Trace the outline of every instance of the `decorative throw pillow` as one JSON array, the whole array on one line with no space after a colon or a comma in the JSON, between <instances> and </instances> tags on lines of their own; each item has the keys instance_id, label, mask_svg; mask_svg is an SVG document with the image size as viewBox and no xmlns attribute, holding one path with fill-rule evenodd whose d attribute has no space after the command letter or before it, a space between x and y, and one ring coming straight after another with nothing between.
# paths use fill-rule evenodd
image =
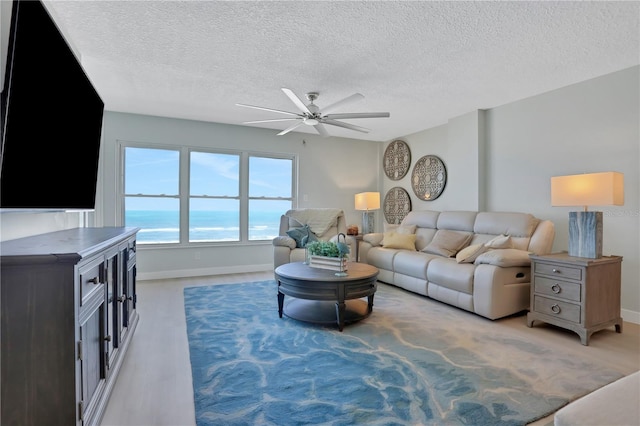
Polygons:
<instances>
[{"instance_id":1,"label":"decorative throw pillow","mask_svg":"<svg viewBox=\"0 0 640 426\"><path fill-rule=\"evenodd\" d=\"M486 247L496 249L505 249L513 247L511 236L505 235L500 235L495 237L486 243L485 244Z\"/></svg>"},{"instance_id":2,"label":"decorative throw pillow","mask_svg":"<svg viewBox=\"0 0 640 426\"><path fill-rule=\"evenodd\" d=\"M416 234L403 234L395 232L385 232L384 237L382 241L382 246L386 248L403 249L411 250L415 251L415 246Z\"/></svg>"},{"instance_id":3,"label":"decorative throw pillow","mask_svg":"<svg viewBox=\"0 0 640 426\"><path fill-rule=\"evenodd\" d=\"M503 267L522 266L530 266L531 261L529 256L530 252L523 250L510 248L506 249L495 249L484 253L477 257L474 263L477 264L489 264Z\"/></svg>"},{"instance_id":4,"label":"decorative throw pillow","mask_svg":"<svg viewBox=\"0 0 640 426\"><path fill-rule=\"evenodd\" d=\"M422 251L427 253L440 255L447 257L454 257L460 250L468 245L472 238L472 234L448 230L438 230L431 241Z\"/></svg>"},{"instance_id":5,"label":"decorative throw pillow","mask_svg":"<svg viewBox=\"0 0 640 426\"><path fill-rule=\"evenodd\" d=\"M385 223L384 226L384 232L393 232L401 234L414 234L417 227L417 225L405 225L389 224Z\"/></svg>"},{"instance_id":6,"label":"decorative throw pillow","mask_svg":"<svg viewBox=\"0 0 640 426\"><path fill-rule=\"evenodd\" d=\"M457 263L473 263L479 255L489 250L489 248L483 244L476 244L465 247L456 254L456 259Z\"/></svg>"},{"instance_id":7,"label":"decorative throw pillow","mask_svg":"<svg viewBox=\"0 0 640 426\"><path fill-rule=\"evenodd\" d=\"M308 225L301 226L303 227L289 229L286 233L289 237L293 238L296 242L296 248L302 248L306 246L306 244L318 240L316 236L310 229Z\"/></svg>"}]
</instances>

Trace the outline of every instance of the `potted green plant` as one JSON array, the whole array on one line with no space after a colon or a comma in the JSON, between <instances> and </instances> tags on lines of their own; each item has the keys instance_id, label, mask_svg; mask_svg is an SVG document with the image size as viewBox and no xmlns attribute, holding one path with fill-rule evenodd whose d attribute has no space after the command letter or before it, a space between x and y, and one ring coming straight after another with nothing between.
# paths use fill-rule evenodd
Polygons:
<instances>
[{"instance_id":1,"label":"potted green plant","mask_svg":"<svg viewBox=\"0 0 640 426\"><path fill-rule=\"evenodd\" d=\"M338 242L330 241L315 241L307 244L306 247L309 257L309 266L318 268L327 269L343 272L346 271L346 263L350 250L348 245L344 242L340 242L340 236L347 238L342 234L338 234Z\"/></svg>"}]
</instances>

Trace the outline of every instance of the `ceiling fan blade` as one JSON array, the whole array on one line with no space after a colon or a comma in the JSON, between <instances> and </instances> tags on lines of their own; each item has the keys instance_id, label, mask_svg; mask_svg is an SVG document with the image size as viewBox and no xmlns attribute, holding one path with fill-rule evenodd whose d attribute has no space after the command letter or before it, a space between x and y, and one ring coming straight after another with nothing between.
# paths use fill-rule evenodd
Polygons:
<instances>
[{"instance_id":1,"label":"ceiling fan blade","mask_svg":"<svg viewBox=\"0 0 640 426\"><path fill-rule=\"evenodd\" d=\"M255 124L260 123L275 122L288 121L299 120L299 118L285 118L281 119L270 119L264 120L248 121L241 123L244 124Z\"/></svg>"},{"instance_id":2,"label":"ceiling fan blade","mask_svg":"<svg viewBox=\"0 0 640 426\"><path fill-rule=\"evenodd\" d=\"M330 135L327 131L325 127L321 124L320 123L314 126L314 127L319 134L323 137L330 137Z\"/></svg>"},{"instance_id":3,"label":"ceiling fan blade","mask_svg":"<svg viewBox=\"0 0 640 426\"><path fill-rule=\"evenodd\" d=\"M282 88L282 90L289 98L302 112L312 114L310 110L308 108L300 99L300 98L295 95L291 90L286 88Z\"/></svg>"},{"instance_id":4,"label":"ceiling fan blade","mask_svg":"<svg viewBox=\"0 0 640 426\"><path fill-rule=\"evenodd\" d=\"M298 127L304 124L303 120L302 122L301 120L300 122L293 125L289 127L277 134L279 136L284 135L288 133Z\"/></svg>"},{"instance_id":5,"label":"ceiling fan blade","mask_svg":"<svg viewBox=\"0 0 640 426\"><path fill-rule=\"evenodd\" d=\"M333 110L335 110L343 106L356 101L359 100L364 99L363 95L359 93L356 93L343 99L335 103L323 108L322 109L323 114Z\"/></svg>"},{"instance_id":6,"label":"ceiling fan blade","mask_svg":"<svg viewBox=\"0 0 640 426\"><path fill-rule=\"evenodd\" d=\"M373 113L345 113L329 114L324 116L325 118L332 119L344 119L367 118L381 118L390 117L390 113L386 112L377 112Z\"/></svg>"},{"instance_id":7,"label":"ceiling fan blade","mask_svg":"<svg viewBox=\"0 0 640 426\"><path fill-rule=\"evenodd\" d=\"M322 123L332 125L349 129L365 133L367 133L371 130L366 128L334 120L330 119L324 119L323 118Z\"/></svg>"},{"instance_id":8,"label":"ceiling fan blade","mask_svg":"<svg viewBox=\"0 0 640 426\"><path fill-rule=\"evenodd\" d=\"M256 106L245 104L236 103L236 106L246 107L256 109L286 114L289 115L300 116L300 114L291 112L285 111L269 108Z\"/></svg>"}]
</instances>

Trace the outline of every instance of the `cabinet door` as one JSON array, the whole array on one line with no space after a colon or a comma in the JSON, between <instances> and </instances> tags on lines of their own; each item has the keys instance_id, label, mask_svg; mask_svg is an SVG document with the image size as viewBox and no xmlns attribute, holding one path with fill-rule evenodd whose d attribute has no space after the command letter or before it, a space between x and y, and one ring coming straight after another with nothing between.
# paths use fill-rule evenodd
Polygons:
<instances>
[{"instance_id":1,"label":"cabinet door","mask_svg":"<svg viewBox=\"0 0 640 426\"><path fill-rule=\"evenodd\" d=\"M118 336L117 331L119 328L119 318L117 314L117 309L113 308L116 303L117 284L119 280L118 275L120 271L118 263L117 251L116 254L107 256L106 263L106 303L105 308L106 312L105 327L105 354L107 362L107 369L112 365L116 353L117 344L116 344Z\"/></svg>"},{"instance_id":2,"label":"cabinet door","mask_svg":"<svg viewBox=\"0 0 640 426\"><path fill-rule=\"evenodd\" d=\"M81 388L80 417L86 424L91 423L91 419L94 415L99 400L104 388L106 376L106 355L104 348L106 324L106 313L105 298L101 297L95 299L91 305L95 307L85 318L81 318L79 334L80 338L80 384Z\"/></svg>"},{"instance_id":3,"label":"cabinet door","mask_svg":"<svg viewBox=\"0 0 640 426\"><path fill-rule=\"evenodd\" d=\"M127 257L127 270L124 278L125 284L126 303L127 321L127 327L131 322L135 313L137 300L136 291L136 269L135 254L130 250Z\"/></svg>"}]
</instances>

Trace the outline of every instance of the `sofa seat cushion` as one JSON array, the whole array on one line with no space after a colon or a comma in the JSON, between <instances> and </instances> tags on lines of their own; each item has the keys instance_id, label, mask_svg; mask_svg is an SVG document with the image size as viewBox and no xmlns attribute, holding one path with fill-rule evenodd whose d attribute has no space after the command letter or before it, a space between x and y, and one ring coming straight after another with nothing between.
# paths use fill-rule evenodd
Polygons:
<instances>
[{"instance_id":1,"label":"sofa seat cushion","mask_svg":"<svg viewBox=\"0 0 640 426\"><path fill-rule=\"evenodd\" d=\"M399 250L380 247L374 247L369 250L367 258L367 263L380 269L384 269L389 271L393 271L393 262L394 258L399 251Z\"/></svg>"},{"instance_id":2,"label":"sofa seat cushion","mask_svg":"<svg viewBox=\"0 0 640 426\"><path fill-rule=\"evenodd\" d=\"M473 294L473 285L475 265L464 263L457 263L455 259L438 257L430 261L427 271L427 278L430 284L433 283L450 289L468 294Z\"/></svg>"},{"instance_id":3,"label":"sofa seat cushion","mask_svg":"<svg viewBox=\"0 0 640 426\"><path fill-rule=\"evenodd\" d=\"M397 253L393 261L393 269L396 273L421 279L426 282L428 265L432 259L439 257L435 255L430 255L425 253L412 251L406 251L402 250Z\"/></svg>"}]
</instances>

